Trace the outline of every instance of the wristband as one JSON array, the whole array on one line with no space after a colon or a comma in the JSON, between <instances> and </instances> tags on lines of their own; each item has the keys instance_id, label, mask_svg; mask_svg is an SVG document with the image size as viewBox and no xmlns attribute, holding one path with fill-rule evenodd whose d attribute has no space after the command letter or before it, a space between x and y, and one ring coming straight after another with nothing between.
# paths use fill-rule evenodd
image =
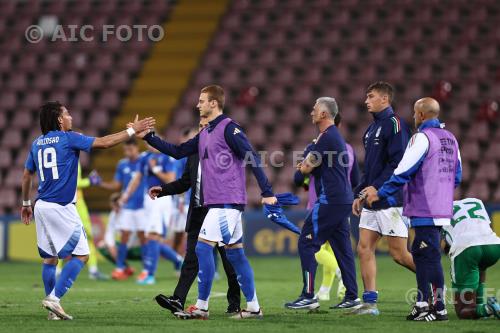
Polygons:
<instances>
[{"instance_id":1,"label":"wristband","mask_svg":"<svg viewBox=\"0 0 500 333\"><path fill-rule=\"evenodd\" d=\"M134 129L131 127L129 129L128 127L126 131L129 136L130 137L131 137L136 133Z\"/></svg>"},{"instance_id":2,"label":"wristband","mask_svg":"<svg viewBox=\"0 0 500 333\"><path fill-rule=\"evenodd\" d=\"M25 207L31 206L31 200L23 200L22 204L24 208Z\"/></svg>"},{"instance_id":3,"label":"wristband","mask_svg":"<svg viewBox=\"0 0 500 333\"><path fill-rule=\"evenodd\" d=\"M163 170L162 166L156 166L152 168L152 172L155 174L156 174L162 171Z\"/></svg>"}]
</instances>

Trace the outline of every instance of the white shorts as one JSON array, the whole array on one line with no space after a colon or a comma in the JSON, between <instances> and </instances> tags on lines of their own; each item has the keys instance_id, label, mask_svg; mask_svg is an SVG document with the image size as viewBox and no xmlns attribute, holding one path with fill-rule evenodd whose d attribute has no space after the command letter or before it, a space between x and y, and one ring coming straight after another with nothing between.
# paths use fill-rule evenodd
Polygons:
<instances>
[{"instance_id":1,"label":"white shorts","mask_svg":"<svg viewBox=\"0 0 500 333\"><path fill-rule=\"evenodd\" d=\"M37 242L39 253L42 258L49 258L54 257L65 258L71 255L77 255L81 256L89 254L89 248L86 235L80 218L77 212L75 205L70 203L64 206L54 203L38 200L35 205L34 210L34 214L37 236Z\"/></svg>"},{"instance_id":2,"label":"white shorts","mask_svg":"<svg viewBox=\"0 0 500 333\"><path fill-rule=\"evenodd\" d=\"M243 236L242 219L242 213L240 210L228 208L210 208L205 218L200 231L199 237L206 240L214 242L218 242L219 246L234 244L240 240Z\"/></svg>"},{"instance_id":3,"label":"white shorts","mask_svg":"<svg viewBox=\"0 0 500 333\"><path fill-rule=\"evenodd\" d=\"M149 233L155 233L161 235L163 235L170 221L171 216L172 212L172 201L171 197L167 196L157 198L153 201L147 194L144 201L145 217L147 222L145 231Z\"/></svg>"},{"instance_id":4,"label":"white shorts","mask_svg":"<svg viewBox=\"0 0 500 333\"><path fill-rule=\"evenodd\" d=\"M377 210L369 210L364 208L361 213L359 228L361 228L374 231L384 236L390 236L408 238L408 233L409 223L408 218L402 215L402 207L392 207L387 209Z\"/></svg>"},{"instance_id":5,"label":"white shorts","mask_svg":"<svg viewBox=\"0 0 500 333\"><path fill-rule=\"evenodd\" d=\"M174 208L174 211L171 218L169 228L171 232L175 232L176 233L180 232L184 232L185 230L187 218L187 214L189 207L189 206L184 205L183 207L183 211L181 212L178 208Z\"/></svg>"},{"instance_id":6,"label":"white shorts","mask_svg":"<svg viewBox=\"0 0 500 333\"><path fill-rule=\"evenodd\" d=\"M144 209L122 209L119 214L118 223L116 227L118 230L133 231L145 231L147 227L147 223L146 222Z\"/></svg>"}]
</instances>

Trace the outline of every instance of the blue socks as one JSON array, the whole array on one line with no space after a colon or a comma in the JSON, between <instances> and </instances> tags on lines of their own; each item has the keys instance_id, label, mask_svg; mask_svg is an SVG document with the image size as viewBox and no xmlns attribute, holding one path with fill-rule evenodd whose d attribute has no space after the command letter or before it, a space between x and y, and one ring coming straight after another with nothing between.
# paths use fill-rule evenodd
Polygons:
<instances>
[{"instance_id":1,"label":"blue socks","mask_svg":"<svg viewBox=\"0 0 500 333\"><path fill-rule=\"evenodd\" d=\"M198 260L199 269L198 274L198 299L204 301L208 301L213 281L215 270L215 266L213 254L213 247L206 243L198 241L195 249Z\"/></svg>"},{"instance_id":2,"label":"blue socks","mask_svg":"<svg viewBox=\"0 0 500 333\"><path fill-rule=\"evenodd\" d=\"M56 283L56 266L58 265L45 264L45 262L42 266L42 279L44 284L46 296L50 294L54 288Z\"/></svg>"},{"instance_id":3,"label":"blue socks","mask_svg":"<svg viewBox=\"0 0 500 333\"><path fill-rule=\"evenodd\" d=\"M116 265L118 269L123 269L126 267L125 263L127 256L127 251L128 251L126 243L120 243L118 246L118 251L117 256Z\"/></svg>"},{"instance_id":4,"label":"blue socks","mask_svg":"<svg viewBox=\"0 0 500 333\"><path fill-rule=\"evenodd\" d=\"M160 245L158 241L154 240L149 240L148 244L147 255L147 262L148 266L147 268L149 276L154 276L156 271L160 253Z\"/></svg>"},{"instance_id":5,"label":"blue socks","mask_svg":"<svg viewBox=\"0 0 500 333\"><path fill-rule=\"evenodd\" d=\"M161 243L160 246L160 255L167 260L171 261L177 269L177 267L179 267L182 262L182 257L169 246L167 244Z\"/></svg>"},{"instance_id":6,"label":"blue socks","mask_svg":"<svg viewBox=\"0 0 500 333\"><path fill-rule=\"evenodd\" d=\"M148 247L147 243L143 245L141 245L141 257L143 265L143 269L146 270L148 270L147 260L148 261L147 255L147 251Z\"/></svg>"},{"instance_id":7,"label":"blue socks","mask_svg":"<svg viewBox=\"0 0 500 333\"><path fill-rule=\"evenodd\" d=\"M226 255L235 270L237 274L237 278L247 302L251 302L256 301L256 294L254 282L254 274L252 269L245 255L243 248L231 248L226 250Z\"/></svg>"},{"instance_id":8,"label":"blue socks","mask_svg":"<svg viewBox=\"0 0 500 333\"><path fill-rule=\"evenodd\" d=\"M365 303L369 303L373 304L377 303L378 297L378 292L376 291L365 291L363 294L363 302Z\"/></svg>"},{"instance_id":9,"label":"blue socks","mask_svg":"<svg viewBox=\"0 0 500 333\"><path fill-rule=\"evenodd\" d=\"M82 261L76 258L72 258L71 260L67 262L61 272L60 276L55 285L55 297L60 298L70 289L77 277L84 265Z\"/></svg>"}]
</instances>

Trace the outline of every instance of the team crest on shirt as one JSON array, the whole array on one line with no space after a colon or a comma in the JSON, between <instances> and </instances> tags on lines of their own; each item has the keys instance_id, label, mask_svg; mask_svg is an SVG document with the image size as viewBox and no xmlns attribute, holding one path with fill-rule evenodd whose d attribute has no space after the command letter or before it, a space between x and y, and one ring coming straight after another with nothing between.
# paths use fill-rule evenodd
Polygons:
<instances>
[{"instance_id":1,"label":"team crest on shirt","mask_svg":"<svg viewBox=\"0 0 500 333\"><path fill-rule=\"evenodd\" d=\"M124 168L124 173L127 174L131 172L129 171L131 171L129 167L125 167L127 168Z\"/></svg>"}]
</instances>

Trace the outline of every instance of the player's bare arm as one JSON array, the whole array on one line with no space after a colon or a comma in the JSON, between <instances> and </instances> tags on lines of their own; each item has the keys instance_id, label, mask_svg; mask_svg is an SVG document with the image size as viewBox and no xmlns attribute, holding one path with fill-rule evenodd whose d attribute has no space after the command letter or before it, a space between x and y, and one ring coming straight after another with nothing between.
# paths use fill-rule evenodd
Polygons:
<instances>
[{"instance_id":1,"label":"player's bare arm","mask_svg":"<svg viewBox=\"0 0 500 333\"><path fill-rule=\"evenodd\" d=\"M23 202L21 212L21 216L23 224L29 225L32 218L32 213L33 215L29 194L30 196L30 191L32 184L32 177L33 173L26 169L24 169L23 177L22 182L22 198Z\"/></svg>"},{"instance_id":2,"label":"player's bare arm","mask_svg":"<svg viewBox=\"0 0 500 333\"><path fill-rule=\"evenodd\" d=\"M137 114L134 121L128 129L123 131L102 137L96 138L91 148L100 148L104 149L109 148L125 141L135 134L150 130L154 127L155 123L155 118L149 117L139 120L138 116Z\"/></svg>"},{"instance_id":3,"label":"player's bare arm","mask_svg":"<svg viewBox=\"0 0 500 333\"><path fill-rule=\"evenodd\" d=\"M138 172L135 172L133 177L129 184L128 185L126 190L124 191L120 197L119 202L120 206L124 205L135 191L139 185L142 179L142 174Z\"/></svg>"}]
</instances>

